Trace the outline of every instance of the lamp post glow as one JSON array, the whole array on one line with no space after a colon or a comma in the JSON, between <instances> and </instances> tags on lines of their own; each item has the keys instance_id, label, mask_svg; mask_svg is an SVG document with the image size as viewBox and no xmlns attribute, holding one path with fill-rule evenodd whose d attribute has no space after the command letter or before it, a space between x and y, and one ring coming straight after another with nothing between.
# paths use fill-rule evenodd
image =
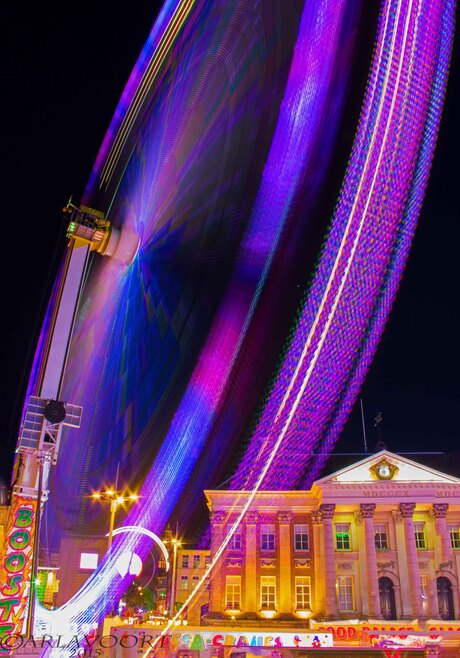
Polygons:
<instances>
[{"instance_id":1,"label":"lamp post glow","mask_svg":"<svg viewBox=\"0 0 460 658\"><path fill-rule=\"evenodd\" d=\"M102 502L110 501L110 518L108 538L108 551L110 552L111 549L114 531L115 516L118 506L126 502L136 502L140 497L136 494L126 494L125 492L121 492L109 489L101 492L94 492L91 497Z\"/></svg>"},{"instance_id":2,"label":"lamp post glow","mask_svg":"<svg viewBox=\"0 0 460 658\"><path fill-rule=\"evenodd\" d=\"M170 617L172 618L174 613L175 597L176 580L177 566L177 551L178 547L181 547L181 542L176 538L172 538L171 543L173 547L173 565L171 581L170 607Z\"/></svg>"}]
</instances>

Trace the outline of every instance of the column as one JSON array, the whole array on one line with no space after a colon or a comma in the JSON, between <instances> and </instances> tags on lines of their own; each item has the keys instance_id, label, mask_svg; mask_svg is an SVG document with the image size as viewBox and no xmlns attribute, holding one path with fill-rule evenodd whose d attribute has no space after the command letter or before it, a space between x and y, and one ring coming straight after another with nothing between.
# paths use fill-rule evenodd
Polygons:
<instances>
[{"instance_id":1,"label":"column","mask_svg":"<svg viewBox=\"0 0 460 658\"><path fill-rule=\"evenodd\" d=\"M365 544L365 550L366 568L368 592L368 609L370 618L381 618L380 598L379 593L378 579L377 560L375 544L374 527L373 518L376 506L372 503L360 504L360 513L363 520Z\"/></svg>"},{"instance_id":2,"label":"column","mask_svg":"<svg viewBox=\"0 0 460 658\"><path fill-rule=\"evenodd\" d=\"M369 589L370 585L367 570L367 557L365 535L365 530L362 516L359 510L355 513L355 526L358 556L359 577L354 581L360 585L356 587L355 598L355 603L356 609L360 614L363 619L369 619L371 617L370 610L370 600Z\"/></svg>"},{"instance_id":3,"label":"column","mask_svg":"<svg viewBox=\"0 0 460 658\"><path fill-rule=\"evenodd\" d=\"M292 600L291 564L292 562L292 514L289 512L281 512L277 515L279 527L279 581L277 589L278 604L280 613L292 613L294 608Z\"/></svg>"},{"instance_id":4,"label":"column","mask_svg":"<svg viewBox=\"0 0 460 658\"><path fill-rule=\"evenodd\" d=\"M446 503L435 503L432 507L432 513L435 519L435 526L436 534L440 541L441 549L441 558L440 562L444 562L453 561L453 552L451 543L450 534L448 531L446 520L446 516L449 505Z\"/></svg>"},{"instance_id":5,"label":"column","mask_svg":"<svg viewBox=\"0 0 460 658\"><path fill-rule=\"evenodd\" d=\"M246 529L246 546L244 566L245 572L245 586L243 589L243 601L245 596L245 605L244 612L258 613L260 606L257 600L257 575L259 571L257 561L257 532L258 516L257 512L248 512L245 517Z\"/></svg>"},{"instance_id":6,"label":"column","mask_svg":"<svg viewBox=\"0 0 460 658\"><path fill-rule=\"evenodd\" d=\"M403 521L406 549L411 601L412 605L412 614L419 619L425 616L423 611L421 593L421 582L419 569L418 556L416 546L412 516L415 509L416 503L400 503L399 508Z\"/></svg>"},{"instance_id":7,"label":"column","mask_svg":"<svg viewBox=\"0 0 460 658\"><path fill-rule=\"evenodd\" d=\"M312 600L312 610L314 618L317 619L319 614L324 615L324 587L322 557L325 554L322 546L321 527L321 516L319 510L313 510L311 515L313 542L313 552L312 554L314 570L314 584Z\"/></svg>"},{"instance_id":8,"label":"column","mask_svg":"<svg viewBox=\"0 0 460 658\"><path fill-rule=\"evenodd\" d=\"M396 602L398 615L404 620L413 619L412 608L410 593L410 588L408 587L409 579L404 530L401 514L399 510L393 510L394 525L396 544L397 561L398 565L399 579L402 585L397 592L395 587L395 598L397 593L400 597L399 601L401 605L398 611L398 598Z\"/></svg>"},{"instance_id":9,"label":"column","mask_svg":"<svg viewBox=\"0 0 460 658\"><path fill-rule=\"evenodd\" d=\"M325 600L325 614L326 618L331 620L338 617L338 611L336 585L335 548L333 522L332 522L335 509L335 504L322 504L319 509L323 526L323 532L324 564L324 578Z\"/></svg>"},{"instance_id":10,"label":"column","mask_svg":"<svg viewBox=\"0 0 460 658\"><path fill-rule=\"evenodd\" d=\"M222 614L225 604L222 600L226 593L222 591L223 571L223 560L222 556L215 566L211 574L209 609L210 614ZM222 544L223 540L224 524L227 515L221 511L214 511L211 517L211 558L213 558Z\"/></svg>"},{"instance_id":11,"label":"column","mask_svg":"<svg viewBox=\"0 0 460 658\"><path fill-rule=\"evenodd\" d=\"M434 619L440 619L439 610L439 606L437 590L437 583L435 575L432 578L430 574L429 582L428 603L428 612L429 618Z\"/></svg>"}]
</instances>

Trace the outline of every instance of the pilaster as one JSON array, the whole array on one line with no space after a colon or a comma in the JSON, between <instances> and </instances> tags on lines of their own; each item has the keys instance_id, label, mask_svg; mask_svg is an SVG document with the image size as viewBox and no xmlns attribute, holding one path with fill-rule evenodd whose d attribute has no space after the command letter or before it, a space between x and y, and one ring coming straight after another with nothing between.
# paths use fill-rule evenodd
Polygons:
<instances>
[{"instance_id":1,"label":"pilaster","mask_svg":"<svg viewBox=\"0 0 460 658\"><path fill-rule=\"evenodd\" d=\"M440 559L438 564L442 562L447 562L453 560L453 553L450 536L447 526L446 517L449 506L447 503L434 503L432 506L432 514L435 520L435 526L436 534L439 539L440 545Z\"/></svg>"},{"instance_id":2,"label":"pilaster","mask_svg":"<svg viewBox=\"0 0 460 658\"><path fill-rule=\"evenodd\" d=\"M360 514L363 521L365 545L365 554L368 591L368 612L370 617L375 618L381 618L381 613L378 581L377 558L376 553L373 521L376 505L373 503L360 504Z\"/></svg>"},{"instance_id":3,"label":"pilaster","mask_svg":"<svg viewBox=\"0 0 460 658\"><path fill-rule=\"evenodd\" d=\"M225 593L223 590L223 560L219 559L213 570L211 578L210 592L209 611L211 614L222 613L225 605L223 600ZM224 532L224 525L227 515L221 511L214 511L211 516L211 558L215 555L222 544Z\"/></svg>"},{"instance_id":4,"label":"pilaster","mask_svg":"<svg viewBox=\"0 0 460 658\"><path fill-rule=\"evenodd\" d=\"M291 613L293 609L292 594L292 574L291 570L292 552L292 521L293 515L289 512L279 512L277 516L279 528L279 585L278 589L279 613Z\"/></svg>"},{"instance_id":5,"label":"pilaster","mask_svg":"<svg viewBox=\"0 0 460 658\"><path fill-rule=\"evenodd\" d=\"M322 504L319 509L321 516L323 532L323 545L324 549L323 562L323 566L325 593L325 617L330 620L338 618L338 609L336 589L335 547L333 525L333 517L335 510L335 504Z\"/></svg>"},{"instance_id":6,"label":"pilaster","mask_svg":"<svg viewBox=\"0 0 460 658\"><path fill-rule=\"evenodd\" d=\"M244 609L245 612L258 613L260 607L257 601L257 577L258 573L257 554L257 527L259 520L259 516L257 512L248 512L245 517L246 534L245 571L245 584L244 591L246 599Z\"/></svg>"},{"instance_id":7,"label":"pilaster","mask_svg":"<svg viewBox=\"0 0 460 658\"><path fill-rule=\"evenodd\" d=\"M393 512L395 527L396 549L397 555L398 569L400 582L405 584L409 582L409 570L406 549L404 528L400 511L398 509ZM399 589L401 608L400 614L402 619L411 619L413 615L410 591L410 587L404 586ZM395 597L396 595L396 587L395 589Z\"/></svg>"},{"instance_id":8,"label":"pilaster","mask_svg":"<svg viewBox=\"0 0 460 658\"><path fill-rule=\"evenodd\" d=\"M422 605L421 590L421 583L418 558L418 554L415 541L413 522L413 514L415 509L416 503L408 502L398 504L403 523L406 549L411 601L412 607L412 614L419 619L425 617Z\"/></svg>"},{"instance_id":9,"label":"pilaster","mask_svg":"<svg viewBox=\"0 0 460 658\"><path fill-rule=\"evenodd\" d=\"M313 613L316 618L324 616L325 612L325 595L324 591L323 566L324 549L322 543L321 515L319 510L315 510L311 512L313 561L314 571L314 585L312 603Z\"/></svg>"}]
</instances>

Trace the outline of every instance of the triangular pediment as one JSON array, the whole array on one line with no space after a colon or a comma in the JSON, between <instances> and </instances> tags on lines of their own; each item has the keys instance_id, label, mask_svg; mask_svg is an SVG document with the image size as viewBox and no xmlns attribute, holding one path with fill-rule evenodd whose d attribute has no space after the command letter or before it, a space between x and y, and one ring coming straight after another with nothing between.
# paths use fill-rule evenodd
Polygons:
<instances>
[{"instance_id":1,"label":"triangular pediment","mask_svg":"<svg viewBox=\"0 0 460 658\"><path fill-rule=\"evenodd\" d=\"M316 485L323 486L327 484L368 483L378 481L388 481L404 483L433 483L460 484L460 479L435 470L411 460L383 449L381 452L373 454L358 462L316 481Z\"/></svg>"}]
</instances>

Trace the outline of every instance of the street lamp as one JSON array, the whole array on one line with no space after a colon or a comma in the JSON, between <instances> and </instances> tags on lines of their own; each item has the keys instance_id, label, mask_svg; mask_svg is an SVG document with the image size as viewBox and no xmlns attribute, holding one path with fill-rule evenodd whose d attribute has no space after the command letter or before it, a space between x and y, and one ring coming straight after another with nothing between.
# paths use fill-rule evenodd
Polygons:
<instances>
[{"instance_id":1,"label":"street lamp","mask_svg":"<svg viewBox=\"0 0 460 658\"><path fill-rule=\"evenodd\" d=\"M175 596L177 564L177 549L181 547L181 542L177 538L173 538L170 540L173 547L173 565L171 581L170 609L170 616L172 619L174 612Z\"/></svg>"},{"instance_id":2,"label":"street lamp","mask_svg":"<svg viewBox=\"0 0 460 658\"><path fill-rule=\"evenodd\" d=\"M94 499L103 502L110 502L110 520L108 538L108 550L110 553L112 543L116 511L119 505L121 505L126 502L136 502L139 497L137 494L128 494L125 492L116 491L111 489L99 492L95 492L90 496Z\"/></svg>"}]
</instances>

